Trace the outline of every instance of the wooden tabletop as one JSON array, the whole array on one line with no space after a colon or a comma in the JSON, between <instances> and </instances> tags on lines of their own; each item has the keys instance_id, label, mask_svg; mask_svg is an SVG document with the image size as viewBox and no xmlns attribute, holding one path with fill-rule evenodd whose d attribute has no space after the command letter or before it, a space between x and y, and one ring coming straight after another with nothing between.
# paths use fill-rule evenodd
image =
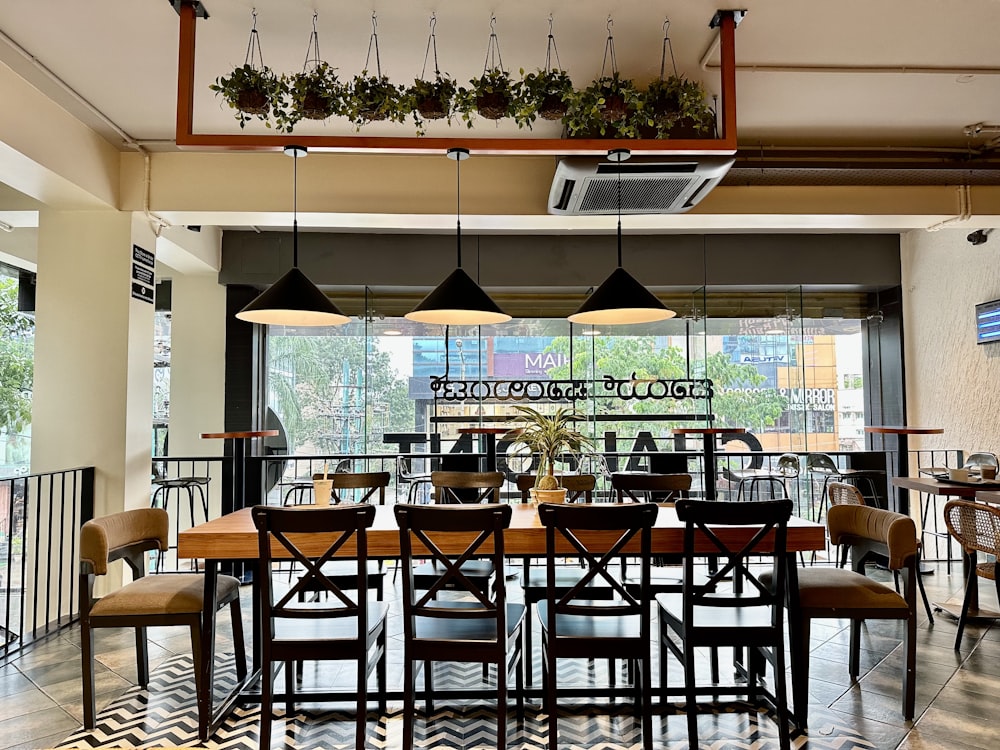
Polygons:
<instances>
[{"instance_id":1,"label":"wooden tabletop","mask_svg":"<svg viewBox=\"0 0 1000 750\"><path fill-rule=\"evenodd\" d=\"M738 427L686 427L682 428L673 428L671 433L680 435L693 434L703 434L708 435L734 433L738 434L747 432L746 428Z\"/></svg>"},{"instance_id":2,"label":"wooden tabletop","mask_svg":"<svg viewBox=\"0 0 1000 750\"><path fill-rule=\"evenodd\" d=\"M204 439L245 439L263 437L271 437L279 435L279 430L256 430L254 431L238 431L214 433L201 433L200 437Z\"/></svg>"},{"instance_id":3,"label":"wooden tabletop","mask_svg":"<svg viewBox=\"0 0 1000 750\"><path fill-rule=\"evenodd\" d=\"M913 427L903 426L865 426L865 432L876 434L902 434L906 435L915 434L940 434L944 433L944 428L938 428Z\"/></svg>"},{"instance_id":4,"label":"wooden tabletop","mask_svg":"<svg viewBox=\"0 0 1000 750\"><path fill-rule=\"evenodd\" d=\"M512 427L466 427L457 429L457 433L462 434L498 435L510 433L518 428Z\"/></svg>"},{"instance_id":5,"label":"wooden tabletop","mask_svg":"<svg viewBox=\"0 0 1000 750\"><path fill-rule=\"evenodd\" d=\"M993 504L1000 504L1000 491L977 491L975 494L975 499L982 502Z\"/></svg>"},{"instance_id":6,"label":"wooden tabletop","mask_svg":"<svg viewBox=\"0 0 1000 750\"><path fill-rule=\"evenodd\" d=\"M250 515L250 509L246 508L181 532L178 537L178 556L184 558L235 559L254 559L258 557L257 534ZM513 556L543 556L545 551L545 530L540 524L536 508L528 504L514 505L511 525L505 534L505 552ZM377 506L374 526L368 532L369 554L373 557L395 558L399 556L399 536L392 506ZM677 553L683 550L683 524L678 520L673 507L661 506L653 533L653 553ZM788 525L787 548L790 552L817 550L825 548L825 526L793 517ZM729 544L743 544L751 538L756 527L716 527L718 535ZM448 539L440 539L442 551L446 553L462 553L475 534L454 534ZM297 540L305 553L318 555L325 551L331 540L324 535L316 535L315 539L307 541ZM580 531L580 537L599 543L601 538L607 537L609 545L618 539L613 533L597 531L587 535ZM712 553L718 551L706 541L699 553ZM273 551L276 557L289 555L276 545ZM638 547L638 542L626 547L624 551L635 553ZM353 548L345 544L343 551L345 555L353 554ZM302 512L308 512L312 506L295 506ZM574 553L570 546L565 546L564 553ZM489 545L483 545L484 552L489 552Z\"/></svg>"},{"instance_id":7,"label":"wooden tabletop","mask_svg":"<svg viewBox=\"0 0 1000 750\"><path fill-rule=\"evenodd\" d=\"M967 485L943 482L927 477L895 477L891 480L893 486L916 491L923 493L944 496L950 496L968 498L975 498L978 488L974 485Z\"/></svg>"}]
</instances>

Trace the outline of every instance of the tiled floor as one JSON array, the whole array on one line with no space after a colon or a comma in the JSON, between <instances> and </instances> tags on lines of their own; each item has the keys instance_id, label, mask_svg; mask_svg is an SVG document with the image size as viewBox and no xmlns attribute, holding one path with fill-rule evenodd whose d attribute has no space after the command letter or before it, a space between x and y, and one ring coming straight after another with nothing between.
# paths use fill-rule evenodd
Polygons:
<instances>
[{"instance_id":1,"label":"tiled floor","mask_svg":"<svg viewBox=\"0 0 1000 750\"><path fill-rule=\"evenodd\" d=\"M917 716L913 723L903 721L900 711L901 654L898 648L901 629L896 623L869 622L863 642L861 682L852 686L847 675L847 623L828 621L814 622L810 693L811 741L798 740L796 747L834 747L831 727L845 727L868 740L867 744L848 743L842 746L911 750L994 750L1000 746L1000 722L996 721L1000 699L1000 627L969 625L961 651L953 651L955 624L941 617L930 627L922 611L918 634ZM0 748L42 748L56 746L79 730L81 719L79 633L73 630L41 644L0 668ZM99 709L117 700L133 686L136 678L131 632L108 631L97 634ZM180 662L174 655L190 653L188 634L182 629L151 630L150 667L173 667ZM958 569L949 577L942 568L924 579L931 600L941 600L962 590ZM684 719L669 717L659 720L664 747L683 747ZM713 748L772 746L725 741L726 721L707 719L721 731ZM605 717L595 716L589 729L603 725L618 748L625 737ZM396 748L398 731L390 720L382 736L386 746ZM997 604L991 585L981 582L984 605ZM402 671L397 658L390 663L390 683L398 684ZM228 651L224 616L218 651ZM773 733L773 722L762 718L761 736ZM671 676L679 676L679 668L671 670Z\"/></svg>"}]
</instances>

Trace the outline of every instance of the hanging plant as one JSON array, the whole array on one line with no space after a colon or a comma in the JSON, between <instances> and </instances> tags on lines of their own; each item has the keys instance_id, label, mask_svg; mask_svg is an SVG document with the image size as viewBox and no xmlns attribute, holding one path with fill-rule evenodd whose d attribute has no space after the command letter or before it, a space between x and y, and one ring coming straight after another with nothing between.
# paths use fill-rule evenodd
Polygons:
<instances>
[{"instance_id":1,"label":"hanging plant","mask_svg":"<svg viewBox=\"0 0 1000 750\"><path fill-rule=\"evenodd\" d=\"M553 18L551 14L548 19L549 27L545 64L543 69L527 74L521 69L520 94L522 108L517 116L519 123L530 125L539 116L546 120L553 121L561 120L567 113L570 100L574 91L572 81L566 71L562 70L553 33ZM553 65L553 54L556 60Z\"/></svg>"},{"instance_id":2,"label":"hanging plant","mask_svg":"<svg viewBox=\"0 0 1000 750\"><path fill-rule=\"evenodd\" d=\"M230 76L220 76L208 87L236 110L236 117L242 130L245 126L246 122L255 117L265 122L266 127L271 127L268 118L272 105L280 101L283 92L282 83L272 70L263 64L258 32L256 28L257 14L255 8L252 13L253 25L251 30L244 64L234 69Z\"/></svg>"},{"instance_id":3,"label":"hanging plant","mask_svg":"<svg viewBox=\"0 0 1000 750\"><path fill-rule=\"evenodd\" d=\"M653 129L652 136L658 138L667 138L679 129L695 135L705 135L714 132L715 116L707 101L707 95L701 84L678 75L669 34L669 19L663 23L664 34L659 77L651 82L643 98L643 116L645 127ZM673 72L665 78L665 66L668 53L670 58Z\"/></svg>"},{"instance_id":4,"label":"hanging plant","mask_svg":"<svg viewBox=\"0 0 1000 750\"><path fill-rule=\"evenodd\" d=\"M640 120L635 115L641 107L641 98L633 80L621 77L618 71L612 30L613 20L609 17L607 23L608 34L600 77L584 89L573 93L569 111L563 121L570 136L608 136L622 138L637 138Z\"/></svg>"},{"instance_id":5,"label":"hanging plant","mask_svg":"<svg viewBox=\"0 0 1000 750\"><path fill-rule=\"evenodd\" d=\"M344 97L344 113L357 129L369 122L386 120L400 123L404 122L408 112L402 87L393 84L381 71L377 32L377 15L372 12L372 32L364 70L354 77ZM373 48L375 52L376 64L376 75L369 75L369 63Z\"/></svg>"},{"instance_id":6,"label":"hanging plant","mask_svg":"<svg viewBox=\"0 0 1000 750\"><path fill-rule=\"evenodd\" d=\"M281 105L273 108L278 131L291 132L299 120L306 119L323 121L342 112L344 89L337 76L334 69L320 58L317 28L318 14L314 13L312 30L307 48L306 59L302 71L289 77L281 76L285 96Z\"/></svg>"},{"instance_id":7,"label":"hanging plant","mask_svg":"<svg viewBox=\"0 0 1000 750\"><path fill-rule=\"evenodd\" d=\"M449 74L440 72L438 65L435 30L437 17L432 13L430 20L430 29L424 63L420 77L415 79L413 85L406 90L405 97L412 112L418 135L425 135L424 124L426 120L450 119L454 109L454 101L457 91L456 81ZM433 51L434 77L429 80L426 76L427 64Z\"/></svg>"},{"instance_id":8,"label":"hanging plant","mask_svg":"<svg viewBox=\"0 0 1000 750\"><path fill-rule=\"evenodd\" d=\"M518 92L518 85L504 68L496 32L496 16L491 16L491 32L488 42L483 75L470 81L471 89L460 89L456 98L457 105L469 128L473 126L472 116L474 112L488 119L498 121L507 117L516 118L522 108Z\"/></svg>"}]
</instances>

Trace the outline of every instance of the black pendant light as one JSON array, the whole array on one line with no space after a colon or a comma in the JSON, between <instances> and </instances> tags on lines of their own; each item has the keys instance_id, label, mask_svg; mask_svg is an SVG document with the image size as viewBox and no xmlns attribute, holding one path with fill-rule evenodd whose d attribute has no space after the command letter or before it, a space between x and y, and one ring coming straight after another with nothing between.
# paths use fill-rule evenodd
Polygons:
<instances>
[{"instance_id":1,"label":"black pendant light","mask_svg":"<svg viewBox=\"0 0 1000 750\"><path fill-rule=\"evenodd\" d=\"M615 149L608 152L608 160L618 163L617 192L618 212L617 235L617 267L612 273L584 302L577 311L568 317L569 321L576 324L597 325L614 325L644 323L666 320L677 314L668 308L653 294L622 267L621 184L621 162L631 157L628 149Z\"/></svg>"},{"instance_id":2,"label":"black pendant light","mask_svg":"<svg viewBox=\"0 0 1000 750\"><path fill-rule=\"evenodd\" d=\"M461 267L460 178L460 163L469 157L469 151L464 148L450 148L447 153L448 157L456 161L457 179L457 268L404 317L417 322L448 325L485 325L505 322L511 319Z\"/></svg>"},{"instance_id":3,"label":"black pendant light","mask_svg":"<svg viewBox=\"0 0 1000 750\"><path fill-rule=\"evenodd\" d=\"M236 318L252 323L289 326L330 326L344 324L350 320L298 267L297 182L297 160L307 155L307 147L290 145L284 148L284 153L293 158L293 264L291 269L250 303L236 314Z\"/></svg>"}]
</instances>

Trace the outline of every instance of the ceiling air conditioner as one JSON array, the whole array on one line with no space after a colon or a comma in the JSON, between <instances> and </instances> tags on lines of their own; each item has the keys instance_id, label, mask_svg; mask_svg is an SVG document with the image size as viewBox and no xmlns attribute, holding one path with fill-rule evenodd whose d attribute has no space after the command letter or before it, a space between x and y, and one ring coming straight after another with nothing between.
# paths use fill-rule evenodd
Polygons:
<instances>
[{"instance_id":1,"label":"ceiling air conditioner","mask_svg":"<svg viewBox=\"0 0 1000 750\"><path fill-rule=\"evenodd\" d=\"M618 210L618 170L621 169L621 213L629 214L681 213L693 207L724 177L735 161L731 156L698 156L689 158L635 157L621 164L585 157L567 157L558 162L548 201L548 213L566 215L615 214Z\"/></svg>"}]
</instances>

